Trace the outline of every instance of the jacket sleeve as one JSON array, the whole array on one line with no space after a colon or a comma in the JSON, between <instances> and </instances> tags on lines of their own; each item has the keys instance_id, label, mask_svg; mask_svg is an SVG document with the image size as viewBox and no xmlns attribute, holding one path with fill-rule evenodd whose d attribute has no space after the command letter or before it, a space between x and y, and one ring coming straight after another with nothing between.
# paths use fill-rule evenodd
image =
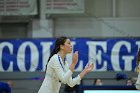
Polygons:
<instances>
[{"instance_id":1,"label":"jacket sleeve","mask_svg":"<svg viewBox=\"0 0 140 93\"><path fill-rule=\"evenodd\" d=\"M71 87L73 87L77 84L80 83L81 78L80 78L79 74L78 76L74 78L70 77L68 81L67 80L67 84Z\"/></svg>"},{"instance_id":2,"label":"jacket sleeve","mask_svg":"<svg viewBox=\"0 0 140 93\"><path fill-rule=\"evenodd\" d=\"M72 79L72 74L73 74L71 70L70 71L69 67L67 63L67 70L65 73L64 71L57 57L58 56L54 56L51 61L52 63L52 68L54 69L57 76L62 83L66 84L66 83L71 87L72 87L79 83L81 79L79 75L76 77Z\"/></svg>"},{"instance_id":3,"label":"jacket sleeve","mask_svg":"<svg viewBox=\"0 0 140 93\"><path fill-rule=\"evenodd\" d=\"M79 84L81 79L79 75L77 77L73 78L72 79L72 75L66 82L70 87L76 86L74 85ZM67 70L69 70L69 65L67 63L66 66Z\"/></svg>"},{"instance_id":4,"label":"jacket sleeve","mask_svg":"<svg viewBox=\"0 0 140 93\"><path fill-rule=\"evenodd\" d=\"M61 82L65 83L69 80L73 73L72 72L70 69L65 72L64 72L62 67L57 57L58 56L54 56L51 60L51 66L54 70L57 76Z\"/></svg>"}]
</instances>

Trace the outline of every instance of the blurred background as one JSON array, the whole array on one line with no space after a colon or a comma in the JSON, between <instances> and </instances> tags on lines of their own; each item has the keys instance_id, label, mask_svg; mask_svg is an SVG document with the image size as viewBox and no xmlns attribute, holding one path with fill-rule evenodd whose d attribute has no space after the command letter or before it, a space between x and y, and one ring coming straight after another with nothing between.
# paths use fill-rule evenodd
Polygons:
<instances>
[{"instance_id":1,"label":"blurred background","mask_svg":"<svg viewBox=\"0 0 140 93\"><path fill-rule=\"evenodd\" d=\"M72 42L73 48L73 52L77 50L79 51L79 60L76 66L75 70L74 77L79 74L87 63L92 63L93 62L95 66L93 71L84 77L80 84L74 87L75 88L70 88L66 85L62 85L60 93L92 93L97 92L101 93L104 91L94 91L97 90L124 90L128 93L126 90L130 90L134 93L136 90L134 85L137 79L137 73L135 72L137 51L140 47L140 5L140 0L0 0L0 66L0 81L10 85L11 93L37 93L37 92L41 85L45 74L45 66L50 53L53 48L53 44L56 38L62 36L66 36L70 38ZM70 65L72 55L70 53L67 57L68 61Z\"/></svg>"}]
</instances>

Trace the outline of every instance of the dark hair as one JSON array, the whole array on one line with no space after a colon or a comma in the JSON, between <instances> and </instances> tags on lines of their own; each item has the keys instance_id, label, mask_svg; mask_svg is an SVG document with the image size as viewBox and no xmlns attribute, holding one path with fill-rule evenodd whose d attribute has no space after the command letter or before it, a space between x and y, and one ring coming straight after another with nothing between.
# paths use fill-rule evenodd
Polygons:
<instances>
[{"instance_id":1,"label":"dark hair","mask_svg":"<svg viewBox=\"0 0 140 93\"><path fill-rule=\"evenodd\" d=\"M60 37L56 39L54 48L51 53L48 59L48 63L49 62L51 57L55 54L57 54L60 50L60 45L65 45L63 44L67 41L65 40L69 38L64 36L62 37ZM47 65L46 63L46 67L47 69Z\"/></svg>"}]
</instances>

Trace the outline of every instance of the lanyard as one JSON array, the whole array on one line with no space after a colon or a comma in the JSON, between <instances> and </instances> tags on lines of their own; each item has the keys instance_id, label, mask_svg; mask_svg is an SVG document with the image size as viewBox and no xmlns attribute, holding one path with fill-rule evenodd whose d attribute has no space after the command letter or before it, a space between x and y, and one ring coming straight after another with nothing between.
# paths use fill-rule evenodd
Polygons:
<instances>
[{"instance_id":1,"label":"lanyard","mask_svg":"<svg viewBox=\"0 0 140 93\"><path fill-rule=\"evenodd\" d=\"M64 68L61 62L61 59L59 55L58 54L58 58L62 68L63 68L63 72L64 70ZM66 59L67 58L64 58L64 63Z\"/></svg>"}]
</instances>

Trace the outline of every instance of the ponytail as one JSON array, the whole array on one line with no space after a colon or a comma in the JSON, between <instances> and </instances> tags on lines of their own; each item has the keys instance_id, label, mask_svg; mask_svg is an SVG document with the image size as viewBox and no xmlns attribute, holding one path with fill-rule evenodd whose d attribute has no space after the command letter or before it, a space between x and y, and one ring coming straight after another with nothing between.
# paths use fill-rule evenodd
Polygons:
<instances>
[{"instance_id":1,"label":"ponytail","mask_svg":"<svg viewBox=\"0 0 140 93\"><path fill-rule=\"evenodd\" d=\"M51 58L54 54L57 54L60 49L55 48L57 49L54 48L51 53L48 59L46 66L46 70L45 71L47 70L47 65Z\"/></svg>"},{"instance_id":2,"label":"ponytail","mask_svg":"<svg viewBox=\"0 0 140 93\"><path fill-rule=\"evenodd\" d=\"M50 60L50 59L53 55L58 53L60 49L59 46L58 48L54 48L50 55L48 59L48 63Z\"/></svg>"}]
</instances>

